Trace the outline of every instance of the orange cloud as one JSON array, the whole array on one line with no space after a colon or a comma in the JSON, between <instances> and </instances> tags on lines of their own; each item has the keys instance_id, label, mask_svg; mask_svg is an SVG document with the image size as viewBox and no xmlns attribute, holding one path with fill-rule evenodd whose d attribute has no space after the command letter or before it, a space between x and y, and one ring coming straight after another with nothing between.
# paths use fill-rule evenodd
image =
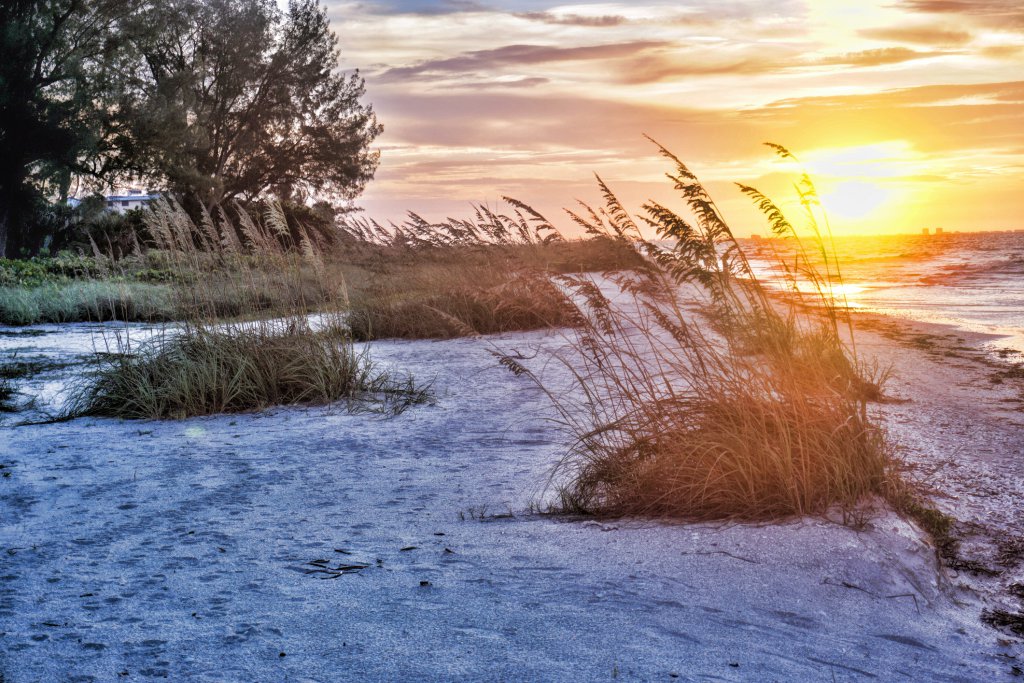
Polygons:
<instances>
[{"instance_id":1,"label":"orange cloud","mask_svg":"<svg viewBox=\"0 0 1024 683\"><path fill-rule=\"evenodd\" d=\"M821 65L843 65L861 67L868 67L899 63L942 55L942 52L923 52L903 47L888 47L886 48L871 49L822 58L814 62Z\"/></svg>"},{"instance_id":2,"label":"orange cloud","mask_svg":"<svg viewBox=\"0 0 1024 683\"><path fill-rule=\"evenodd\" d=\"M1018 191L1024 172L1024 24L1014 23L1024 7L1015 2L912 0L824 0L812 3L782 0L768 7L752 0L721 1L614 0L585 6L575 0L514 0L445 5L446 12L426 0L378 0L368 12L366 0L336 0L331 14L340 23L346 68L363 67L368 95L384 125L381 167L364 203L383 218L400 217L406 209L460 215L472 201L493 200L503 194L517 196L554 215L576 197L594 200L591 172L599 172L634 205L649 197L672 201L661 180L664 167L640 134L648 133L677 153L730 202L731 180L770 185L783 177L769 170L759 143L771 139L816 159L829 150L894 146L900 151L879 160L888 170L873 181L892 198L916 202L898 219L969 206L983 198L1000 198L1000 205L985 207L988 228L1002 215L1010 225L1024 215L1024 196ZM956 218L941 219L948 229L979 229L966 209ZM835 177L828 180L838 187L859 179Z\"/></svg>"},{"instance_id":3,"label":"orange cloud","mask_svg":"<svg viewBox=\"0 0 1024 683\"><path fill-rule=\"evenodd\" d=\"M980 19L991 25L1008 26L1006 25L1024 26L1024 8L1018 0L905 0L899 5L915 12L920 12L942 14L956 14Z\"/></svg>"},{"instance_id":4,"label":"orange cloud","mask_svg":"<svg viewBox=\"0 0 1024 683\"><path fill-rule=\"evenodd\" d=\"M945 47L965 45L973 36L967 31L932 25L918 25L916 26L897 26L866 29L857 32L864 37L879 40Z\"/></svg>"}]
</instances>

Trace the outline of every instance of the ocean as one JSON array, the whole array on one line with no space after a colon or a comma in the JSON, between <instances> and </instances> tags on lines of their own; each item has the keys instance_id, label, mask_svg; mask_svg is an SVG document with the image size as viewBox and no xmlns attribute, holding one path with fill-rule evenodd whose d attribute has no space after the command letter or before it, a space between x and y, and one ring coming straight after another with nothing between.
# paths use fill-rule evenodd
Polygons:
<instances>
[{"instance_id":1,"label":"ocean","mask_svg":"<svg viewBox=\"0 0 1024 683\"><path fill-rule=\"evenodd\" d=\"M835 252L841 269L842 291L852 308L927 322L949 324L968 331L1000 335L989 344L994 349L1008 348L1024 354L1024 231L901 235L847 236L835 238ZM744 240L752 263L760 277L779 284L777 269L770 266L773 255L787 252L786 243L778 240Z\"/></svg>"}]
</instances>

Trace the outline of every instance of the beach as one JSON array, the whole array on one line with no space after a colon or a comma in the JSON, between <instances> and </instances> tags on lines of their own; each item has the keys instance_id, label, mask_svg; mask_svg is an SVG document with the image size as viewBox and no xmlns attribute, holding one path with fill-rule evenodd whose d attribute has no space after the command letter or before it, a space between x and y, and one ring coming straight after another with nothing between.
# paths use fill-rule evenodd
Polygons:
<instances>
[{"instance_id":1,"label":"beach","mask_svg":"<svg viewBox=\"0 0 1024 683\"><path fill-rule=\"evenodd\" d=\"M487 348L558 347L560 335L540 332L475 339L373 343L374 358L432 380L437 401L390 419L331 406L161 422L81 419L66 423L4 428L0 448L3 469L0 669L6 682L45 680L572 680L1012 680L1020 668L1020 638L982 623L982 611L1013 607L1009 587L1021 579L1019 557L999 554L1020 524L1020 379L992 383L987 338L875 316L858 325L858 352L894 367L888 402L875 405L902 453L933 486L935 504L957 518L963 555L1000 575L943 566L928 535L878 503L858 525L812 517L757 524L584 519L540 514L550 497L549 474L565 451L564 437L545 420L552 415L546 396L530 382L499 369ZM83 350L97 337L87 326L18 330L4 349ZM49 392L67 368L37 380ZM914 340L924 333L937 338L927 349Z\"/></svg>"},{"instance_id":2,"label":"beach","mask_svg":"<svg viewBox=\"0 0 1024 683\"><path fill-rule=\"evenodd\" d=\"M697 681L764 682L988 682L1024 680L1024 64L1024 2L940 0L786 2L471 0L5 0L0 5L0 683L94 683L159 680L217 683Z\"/></svg>"}]
</instances>

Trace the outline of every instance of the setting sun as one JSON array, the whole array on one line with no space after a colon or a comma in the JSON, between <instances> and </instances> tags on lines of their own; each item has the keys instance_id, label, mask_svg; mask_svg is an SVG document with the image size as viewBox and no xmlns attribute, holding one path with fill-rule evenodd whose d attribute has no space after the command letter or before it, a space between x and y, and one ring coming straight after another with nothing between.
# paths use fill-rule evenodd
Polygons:
<instances>
[{"instance_id":1,"label":"setting sun","mask_svg":"<svg viewBox=\"0 0 1024 683\"><path fill-rule=\"evenodd\" d=\"M823 206L830 217L855 220L869 218L885 205L892 196L892 192L875 183L855 180L839 182L832 190L823 194L821 200Z\"/></svg>"}]
</instances>

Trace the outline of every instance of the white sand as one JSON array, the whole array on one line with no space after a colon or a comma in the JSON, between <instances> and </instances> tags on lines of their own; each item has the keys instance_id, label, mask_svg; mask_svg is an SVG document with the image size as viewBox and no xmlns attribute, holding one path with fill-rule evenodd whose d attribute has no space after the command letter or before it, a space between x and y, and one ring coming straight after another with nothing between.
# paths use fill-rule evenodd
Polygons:
<instances>
[{"instance_id":1,"label":"white sand","mask_svg":"<svg viewBox=\"0 0 1024 683\"><path fill-rule=\"evenodd\" d=\"M958 576L938 569L933 549L918 531L894 515L881 512L863 533L816 518L766 526L573 521L523 513L544 491L548 473L565 448L545 418L552 412L540 390L500 369L478 340L375 343L374 357L435 381L437 405L415 407L391 421L334 408L295 409L157 423L86 419L55 425L0 428L0 463L11 476L0 479L0 681L112 681L157 678L196 681L489 681L666 680L787 681L1007 681L1020 647L978 621L985 597L959 586ZM82 328L42 337L0 337L0 355L18 345L58 355L89 347ZM929 424L914 421L943 402L887 407L902 439L927 441ZM558 344L557 338L527 333L503 338L502 345ZM369 566L331 578L309 562ZM50 392L71 369L35 383Z\"/></svg>"}]
</instances>

